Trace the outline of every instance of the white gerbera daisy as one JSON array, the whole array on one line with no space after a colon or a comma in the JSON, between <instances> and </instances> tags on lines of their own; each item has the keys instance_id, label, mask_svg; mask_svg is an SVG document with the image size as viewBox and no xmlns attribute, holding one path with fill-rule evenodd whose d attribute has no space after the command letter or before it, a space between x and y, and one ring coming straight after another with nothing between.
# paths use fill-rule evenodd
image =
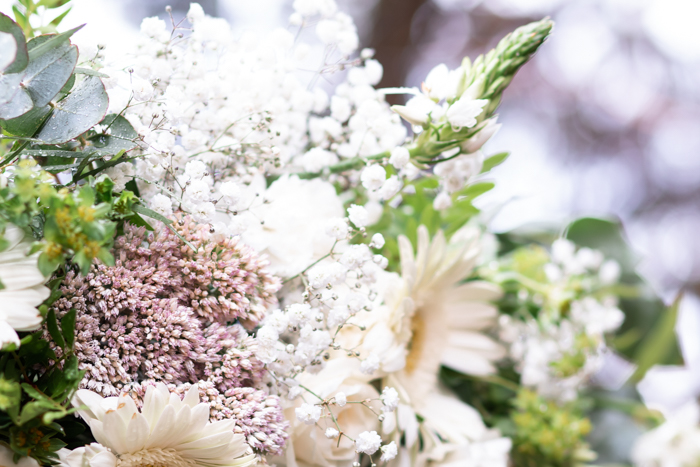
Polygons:
<instances>
[{"instance_id":1,"label":"white gerbera daisy","mask_svg":"<svg viewBox=\"0 0 700 467\"><path fill-rule=\"evenodd\" d=\"M440 366L444 365L466 374L485 375L495 371L492 362L505 356L505 349L481 332L493 325L497 317L497 309L488 302L499 298L501 291L496 285L480 281L461 282L472 273L479 255L478 232L472 229L460 231L454 235L451 242L447 243L442 232L438 232L431 243L426 227L422 226L418 230L418 243L415 258L410 241L405 237L399 237L403 280L405 284L403 296L394 300L396 306L391 320L393 329L399 340L406 345L408 351L405 368L393 375L405 389L414 404L420 404L436 387Z\"/></svg>"},{"instance_id":2,"label":"white gerbera daisy","mask_svg":"<svg viewBox=\"0 0 700 467\"><path fill-rule=\"evenodd\" d=\"M36 307L42 303L49 296L50 292L48 288L44 286L45 279L37 267L38 253L27 257L32 243L26 238L23 230L13 225L7 225L3 236L10 246L0 253L0 280L3 286L0 290L0 348L12 343L18 346L20 342L16 331L30 331L36 329L42 323L42 318Z\"/></svg>"},{"instance_id":3,"label":"white gerbera daisy","mask_svg":"<svg viewBox=\"0 0 700 467\"><path fill-rule=\"evenodd\" d=\"M181 401L178 395L170 393L164 384L160 383L155 387L148 387L141 410L137 408L132 398L125 394L119 397L104 398L90 390L79 390L73 400L75 406L88 406L78 412L89 425L96 440L108 450L114 465L118 467L190 467L194 466L211 467L247 467L256 461L242 434L234 434L234 419L209 423L209 404L199 402L197 386L193 386ZM103 459L100 465L110 465ZM86 459L86 464L91 465L90 460Z\"/></svg>"}]
</instances>

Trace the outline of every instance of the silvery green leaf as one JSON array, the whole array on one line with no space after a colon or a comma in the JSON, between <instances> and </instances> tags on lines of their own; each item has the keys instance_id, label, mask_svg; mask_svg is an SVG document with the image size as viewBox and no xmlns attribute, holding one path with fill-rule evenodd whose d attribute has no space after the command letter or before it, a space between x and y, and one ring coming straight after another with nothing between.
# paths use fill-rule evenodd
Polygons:
<instances>
[{"instance_id":1,"label":"silvery green leaf","mask_svg":"<svg viewBox=\"0 0 700 467\"><path fill-rule=\"evenodd\" d=\"M6 73L18 73L24 70L28 62L28 55L27 51L26 40L21 28L11 19L7 16L1 13L0 14L0 32L8 34L13 37L15 46L13 59L7 64L3 66L0 66L0 71L4 71ZM6 52L4 46L0 46L0 55L2 55Z\"/></svg>"},{"instance_id":2,"label":"silvery green leaf","mask_svg":"<svg viewBox=\"0 0 700 467\"><path fill-rule=\"evenodd\" d=\"M83 80L73 92L64 99L56 104L52 114L36 136L36 138L47 144L58 144L66 142L82 134L101 121L105 114L108 106L108 100L104 86L99 78L90 76Z\"/></svg>"},{"instance_id":3,"label":"silvery green leaf","mask_svg":"<svg viewBox=\"0 0 700 467\"><path fill-rule=\"evenodd\" d=\"M7 74L5 75L0 75L0 119L11 119L22 115L32 109L33 103L29 95L20 85L22 76L19 74Z\"/></svg>"},{"instance_id":4,"label":"silvery green leaf","mask_svg":"<svg viewBox=\"0 0 700 467\"><path fill-rule=\"evenodd\" d=\"M42 55L34 57L32 53L35 49L30 50L31 60L25 71L23 79L23 84L33 101L35 106L41 107L47 104L56 96L66 83L72 74L78 59L78 51L76 46L64 43L59 46L51 49Z\"/></svg>"},{"instance_id":5,"label":"silvery green leaf","mask_svg":"<svg viewBox=\"0 0 700 467\"><path fill-rule=\"evenodd\" d=\"M138 134L131 125L126 118L119 115L112 114L106 116L101 123L104 126L109 128L108 134L98 134L90 138L90 142L93 144L95 152L102 156L116 154L122 150L128 151L138 146L134 141L138 136Z\"/></svg>"},{"instance_id":6,"label":"silvery green leaf","mask_svg":"<svg viewBox=\"0 0 700 467\"><path fill-rule=\"evenodd\" d=\"M14 38L11 34L0 31L0 72L4 70L13 63L16 57L17 51L17 44Z\"/></svg>"},{"instance_id":7,"label":"silvery green leaf","mask_svg":"<svg viewBox=\"0 0 700 467\"><path fill-rule=\"evenodd\" d=\"M85 25L80 26L60 34L52 34L40 36L32 39L28 44L29 56L29 60L43 55L51 50L62 46L68 43L70 37Z\"/></svg>"}]
</instances>

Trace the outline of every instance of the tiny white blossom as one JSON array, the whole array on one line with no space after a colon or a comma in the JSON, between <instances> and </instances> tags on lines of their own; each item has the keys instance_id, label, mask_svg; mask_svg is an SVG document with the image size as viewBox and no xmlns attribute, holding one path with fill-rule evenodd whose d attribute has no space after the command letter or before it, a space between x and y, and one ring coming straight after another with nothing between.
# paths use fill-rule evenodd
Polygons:
<instances>
[{"instance_id":1,"label":"tiny white blossom","mask_svg":"<svg viewBox=\"0 0 700 467\"><path fill-rule=\"evenodd\" d=\"M410 159L410 154L408 149L402 146L398 146L391 150L391 155L389 159L389 163L398 170L399 170L406 166Z\"/></svg>"},{"instance_id":2,"label":"tiny white blossom","mask_svg":"<svg viewBox=\"0 0 700 467\"><path fill-rule=\"evenodd\" d=\"M376 354L372 354L361 362L360 369L362 373L370 375L374 374L379 368L380 364L379 358Z\"/></svg>"},{"instance_id":3,"label":"tiny white blossom","mask_svg":"<svg viewBox=\"0 0 700 467\"><path fill-rule=\"evenodd\" d=\"M369 215L366 209L362 206L352 204L347 210L350 221L358 228L365 227L369 224Z\"/></svg>"},{"instance_id":4,"label":"tiny white blossom","mask_svg":"<svg viewBox=\"0 0 700 467\"><path fill-rule=\"evenodd\" d=\"M341 407L345 406L347 402L347 398L344 392L338 392L335 396L335 400L337 405Z\"/></svg>"},{"instance_id":5,"label":"tiny white blossom","mask_svg":"<svg viewBox=\"0 0 700 467\"><path fill-rule=\"evenodd\" d=\"M214 204L210 202L204 202L198 204L192 212L192 214L196 221L202 223L206 223L210 222L216 211Z\"/></svg>"},{"instance_id":6,"label":"tiny white blossom","mask_svg":"<svg viewBox=\"0 0 700 467\"><path fill-rule=\"evenodd\" d=\"M190 23L194 23L204 18L205 17L205 13L203 9L199 3L191 3L187 14L187 18Z\"/></svg>"},{"instance_id":7,"label":"tiny white blossom","mask_svg":"<svg viewBox=\"0 0 700 467\"><path fill-rule=\"evenodd\" d=\"M187 163L185 167L185 174L189 176L190 178L195 179L201 179L207 171L206 165L202 161L194 160Z\"/></svg>"},{"instance_id":8,"label":"tiny white blossom","mask_svg":"<svg viewBox=\"0 0 700 467\"><path fill-rule=\"evenodd\" d=\"M614 260L606 260L601 266L599 272L599 278L602 284L607 285L613 284L619 280L621 272L620 264Z\"/></svg>"},{"instance_id":9,"label":"tiny white blossom","mask_svg":"<svg viewBox=\"0 0 700 467\"><path fill-rule=\"evenodd\" d=\"M382 234L380 233L375 233L372 237L371 241L370 246L376 248L381 248L385 245L385 240Z\"/></svg>"},{"instance_id":10,"label":"tiny white blossom","mask_svg":"<svg viewBox=\"0 0 700 467\"><path fill-rule=\"evenodd\" d=\"M346 239L349 231L349 226L345 219L341 218L335 218L328 221L325 231L327 235L337 240L342 240Z\"/></svg>"},{"instance_id":11,"label":"tiny white blossom","mask_svg":"<svg viewBox=\"0 0 700 467\"><path fill-rule=\"evenodd\" d=\"M400 401L398 393L394 388L389 387L385 387L381 394L380 398L383 404L382 411L385 412L393 412L397 408Z\"/></svg>"},{"instance_id":12,"label":"tiny white blossom","mask_svg":"<svg viewBox=\"0 0 700 467\"><path fill-rule=\"evenodd\" d=\"M452 205L452 201L450 195L445 191L441 191L436 197L433 203L433 208L439 211L444 210L448 208Z\"/></svg>"},{"instance_id":13,"label":"tiny white blossom","mask_svg":"<svg viewBox=\"0 0 700 467\"><path fill-rule=\"evenodd\" d=\"M198 201L205 201L209 199L209 195L210 189L209 185L203 180L192 180L189 185L186 186L185 193L191 200Z\"/></svg>"},{"instance_id":14,"label":"tiny white blossom","mask_svg":"<svg viewBox=\"0 0 700 467\"><path fill-rule=\"evenodd\" d=\"M162 194L158 193L152 197L149 204L151 208L156 212L166 217L172 215L173 211L172 206L172 202L170 198Z\"/></svg>"},{"instance_id":15,"label":"tiny white blossom","mask_svg":"<svg viewBox=\"0 0 700 467\"><path fill-rule=\"evenodd\" d=\"M351 112L351 105L349 100L343 97L337 96L333 96L330 101L331 117L342 123L346 122L350 118Z\"/></svg>"},{"instance_id":16,"label":"tiny white blossom","mask_svg":"<svg viewBox=\"0 0 700 467\"><path fill-rule=\"evenodd\" d=\"M219 185L219 191L227 203L230 207L234 207L240 200L241 196L241 189L235 182L231 181L227 181Z\"/></svg>"},{"instance_id":17,"label":"tiny white blossom","mask_svg":"<svg viewBox=\"0 0 700 467\"><path fill-rule=\"evenodd\" d=\"M301 406L295 409L295 414L297 419L302 422L308 425L312 425L316 423L320 418L322 412L322 408L320 406L307 403L303 403Z\"/></svg>"},{"instance_id":18,"label":"tiny white blossom","mask_svg":"<svg viewBox=\"0 0 700 467\"><path fill-rule=\"evenodd\" d=\"M386 180L384 184L379 191L381 196L383 200L388 200L394 197L400 190L402 186L401 182L396 175L392 175L389 179Z\"/></svg>"},{"instance_id":19,"label":"tiny white blossom","mask_svg":"<svg viewBox=\"0 0 700 467\"><path fill-rule=\"evenodd\" d=\"M325 436L329 439L334 439L338 437L339 436L339 432L336 429L332 428L327 428L327 430L325 432Z\"/></svg>"},{"instance_id":20,"label":"tiny white blossom","mask_svg":"<svg viewBox=\"0 0 700 467\"><path fill-rule=\"evenodd\" d=\"M360 433L355 442L356 446L355 448L357 453L364 453L369 455L373 455L381 446L381 438L376 431L367 431Z\"/></svg>"},{"instance_id":21,"label":"tiny white blossom","mask_svg":"<svg viewBox=\"0 0 700 467\"><path fill-rule=\"evenodd\" d=\"M394 459L398 455L398 451L396 443L393 441L388 444L381 447L382 454L380 460L381 462L387 462Z\"/></svg>"},{"instance_id":22,"label":"tiny white blossom","mask_svg":"<svg viewBox=\"0 0 700 467\"><path fill-rule=\"evenodd\" d=\"M386 180L386 171L382 166L377 164L367 166L362 172L361 175L361 180L362 184L367 190L374 191L379 190L384 184Z\"/></svg>"}]
</instances>

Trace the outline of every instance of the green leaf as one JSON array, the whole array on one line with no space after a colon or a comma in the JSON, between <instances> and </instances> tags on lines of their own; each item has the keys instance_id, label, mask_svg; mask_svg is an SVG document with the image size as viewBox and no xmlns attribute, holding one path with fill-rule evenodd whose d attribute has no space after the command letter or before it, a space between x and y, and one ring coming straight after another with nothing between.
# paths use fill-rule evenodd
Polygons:
<instances>
[{"instance_id":1,"label":"green leaf","mask_svg":"<svg viewBox=\"0 0 700 467\"><path fill-rule=\"evenodd\" d=\"M114 114L110 114L105 117L101 123L107 127L107 134L98 134L89 138L89 140L95 148L96 153L102 155L110 155L119 153L120 150L129 151L138 145L134 142L138 136L138 134L129 122L124 117Z\"/></svg>"},{"instance_id":2,"label":"green leaf","mask_svg":"<svg viewBox=\"0 0 700 467\"><path fill-rule=\"evenodd\" d=\"M9 134L22 137L32 137L41 126L51 112L51 107L47 105L43 107L34 107L29 111L18 117L12 119L0 120L0 126Z\"/></svg>"},{"instance_id":3,"label":"green leaf","mask_svg":"<svg viewBox=\"0 0 700 467\"><path fill-rule=\"evenodd\" d=\"M48 313L46 317L46 323L49 333L54 341L59 347L64 348L67 346L62 335L58 327L58 323L56 317L55 312L52 308Z\"/></svg>"},{"instance_id":4,"label":"green leaf","mask_svg":"<svg viewBox=\"0 0 700 467\"><path fill-rule=\"evenodd\" d=\"M76 309L71 309L61 320L61 325L63 336L66 342L67 348L72 349L74 344L75 338Z\"/></svg>"},{"instance_id":5,"label":"green leaf","mask_svg":"<svg viewBox=\"0 0 700 467\"><path fill-rule=\"evenodd\" d=\"M102 78L110 78L108 77L110 76L105 74L89 68L80 67L76 67L78 68L75 68L74 73L78 74L82 74L92 76L96 76Z\"/></svg>"},{"instance_id":6,"label":"green leaf","mask_svg":"<svg viewBox=\"0 0 700 467\"><path fill-rule=\"evenodd\" d=\"M508 152L502 152L491 156L485 159L480 173L485 173L491 170L505 161L509 157L510 153Z\"/></svg>"},{"instance_id":7,"label":"green leaf","mask_svg":"<svg viewBox=\"0 0 700 467\"><path fill-rule=\"evenodd\" d=\"M53 259L49 259L48 255L43 251L38 258L38 267L41 273L46 277L50 276L53 272L62 262L62 258L60 257Z\"/></svg>"},{"instance_id":8,"label":"green leaf","mask_svg":"<svg viewBox=\"0 0 700 467\"><path fill-rule=\"evenodd\" d=\"M22 152L24 155L28 155L36 157L51 157L62 158L81 159L89 157L95 154L91 152L81 152L64 150L46 149L29 149Z\"/></svg>"},{"instance_id":9,"label":"green leaf","mask_svg":"<svg viewBox=\"0 0 700 467\"><path fill-rule=\"evenodd\" d=\"M72 7L67 9L67 10L56 17L49 23L52 26L57 27L65 17L71 11Z\"/></svg>"},{"instance_id":10,"label":"green leaf","mask_svg":"<svg viewBox=\"0 0 700 467\"><path fill-rule=\"evenodd\" d=\"M31 98L26 91L21 88L20 84L22 80L22 74L12 74L0 75L0 119L9 119L18 117L32 109L33 105Z\"/></svg>"},{"instance_id":11,"label":"green leaf","mask_svg":"<svg viewBox=\"0 0 700 467\"><path fill-rule=\"evenodd\" d=\"M14 44L10 53L9 49L3 50L10 45L9 43L3 47L0 47L0 62L2 62L2 66L0 66L0 71L8 74L13 73L18 73L24 70L28 63L28 55L27 51L26 40L21 28L10 18L0 12L0 32L8 34L12 37ZM12 57L8 60L9 54ZM6 58L2 58L4 54Z\"/></svg>"},{"instance_id":12,"label":"green leaf","mask_svg":"<svg viewBox=\"0 0 700 467\"><path fill-rule=\"evenodd\" d=\"M34 418L43 414L51 410L52 408L51 406L47 406L46 402L42 401L33 401L35 402L30 402L24 405L18 420L18 425L23 425Z\"/></svg>"},{"instance_id":13,"label":"green leaf","mask_svg":"<svg viewBox=\"0 0 700 467\"><path fill-rule=\"evenodd\" d=\"M35 106L39 107L47 105L59 92L68 81L72 74L78 59L78 48L65 42L54 48L44 49L45 45L50 45L54 39L49 39L48 41L29 51L30 61L24 73L23 82L24 88L29 94ZM41 50L45 50L44 54L36 54Z\"/></svg>"},{"instance_id":14,"label":"green leaf","mask_svg":"<svg viewBox=\"0 0 700 467\"><path fill-rule=\"evenodd\" d=\"M104 86L98 77L87 77L70 95L56 105L53 113L36 136L37 139L49 144L57 144L64 143L79 136L101 121L107 109L108 101Z\"/></svg>"},{"instance_id":15,"label":"green leaf","mask_svg":"<svg viewBox=\"0 0 700 467\"><path fill-rule=\"evenodd\" d=\"M172 224L173 221L150 209L140 204L136 204L132 206L133 211L143 215L160 221L168 225Z\"/></svg>"},{"instance_id":16,"label":"green leaf","mask_svg":"<svg viewBox=\"0 0 700 467\"><path fill-rule=\"evenodd\" d=\"M8 413L15 421L18 417L21 398L21 391L19 383L5 378L5 374L0 377L0 409Z\"/></svg>"},{"instance_id":17,"label":"green leaf","mask_svg":"<svg viewBox=\"0 0 700 467\"><path fill-rule=\"evenodd\" d=\"M47 412L43 414L42 418L42 422L47 425L48 425L55 421L68 415L68 411L57 411L53 412Z\"/></svg>"},{"instance_id":18,"label":"green leaf","mask_svg":"<svg viewBox=\"0 0 700 467\"><path fill-rule=\"evenodd\" d=\"M637 370L631 378L635 381L640 381L651 367L657 364L665 363L666 358L677 350L677 346L675 328L680 303L683 295L679 293L671 306L662 313L657 322L650 332L640 345L635 361L638 366Z\"/></svg>"},{"instance_id":19,"label":"green leaf","mask_svg":"<svg viewBox=\"0 0 700 467\"><path fill-rule=\"evenodd\" d=\"M39 45L32 47L30 43L29 50L29 57L30 61L35 57L39 57L54 49L59 48L68 42L70 37L76 32L84 27L84 24L63 33L55 35L46 35L47 39L37 43Z\"/></svg>"}]
</instances>

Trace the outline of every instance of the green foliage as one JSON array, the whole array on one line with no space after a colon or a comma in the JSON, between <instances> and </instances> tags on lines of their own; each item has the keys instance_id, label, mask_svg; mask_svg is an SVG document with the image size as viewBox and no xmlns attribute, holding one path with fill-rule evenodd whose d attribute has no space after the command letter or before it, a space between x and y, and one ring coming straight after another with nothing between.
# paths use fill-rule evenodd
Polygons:
<instances>
[{"instance_id":1,"label":"green foliage","mask_svg":"<svg viewBox=\"0 0 700 467\"><path fill-rule=\"evenodd\" d=\"M495 186L492 182L484 181L477 181L452 194L452 206L445 210L441 211L434 210L433 203L438 187L438 180L433 177L425 177L414 182L410 185L415 188L415 194L404 191L402 204L398 209L385 205L381 220L368 229L368 234L381 233L386 241L382 253L389 261L390 269L398 271L399 261L398 236L404 235L416 246L417 231L418 225L425 225L432 236L439 230L443 230L448 238L462 227L480 211L472 204L474 199L480 195L490 190Z\"/></svg>"},{"instance_id":2,"label":"green foliage","mask_svg":"<svg viewBox=\"0 0 700 467\"><path fill-rule=\"evenodd\" d=\"M43 465L56 463L57 456L56 451L66 446L66 431L63 427L64 418L78 409L71 407L70 401L85 373L78 368L78 360L73 354L76 313L72 311L65 315L59 328L55 315L51 312L47 317L47 327L60 351L59 355L52 350L40 331L25 337L19 350L4 353L0 359L0 411L0 423L3 427L0 431L0 441L7 443L17 456L31 456ZM75 422L69 419L66 424L71 427Z\"/></svg>"},{"instance_id":3,"label":"green foliage","mask_svg":"<svg viewBox=\"0 0 700 467\"><path fill-rule=\"evenodd\" d=\"M679 301L678 297L671 306L667 308L649 285L634 271L639 259L627 243L622 226L619 222L592 218L582 218L571 223L566 229L566 236L575 243L602 251L605 255L618 261L622 271L621 279L622 285L613 291L621 297L620 307L627 317L612 343L616 350L637 364L638 368L633 377L634 381L639 381L650 367L656 364L677 365L683 363L674 329Z\"/></svg>"},{"instance_id":4,"label":"green foliage","mask_svg":"<svg viewBox=\"0 0 700 467\"><path fill-rule=\"evenodd\" d=\"M579 408L571 404L561 406L540 397L534 392L527 389L520 389L513 404L515 408L511 416L515 430L513 436L514 447L512 453L514 465L526 467L566 467L578 465L594 459L595 455L584 441L585 436L591 431L591 422L583 416Z\"/></svg>"},{"instance_id":5,"label":"green foliage","mask_svg":"<svg viewBox=\"0 0 700 467\"><path fill-rule=\"evenodd\" d=\"M56 32L56 29L72 8L64 8L71 0L18 0L13 7L13 12L17 23L22 29L27 37L33 37L36 33L43 34ZM38 27L32 27L32 18L37 22L49 16L53 18L46 23Z\"/></svg>"}]
</instances>

